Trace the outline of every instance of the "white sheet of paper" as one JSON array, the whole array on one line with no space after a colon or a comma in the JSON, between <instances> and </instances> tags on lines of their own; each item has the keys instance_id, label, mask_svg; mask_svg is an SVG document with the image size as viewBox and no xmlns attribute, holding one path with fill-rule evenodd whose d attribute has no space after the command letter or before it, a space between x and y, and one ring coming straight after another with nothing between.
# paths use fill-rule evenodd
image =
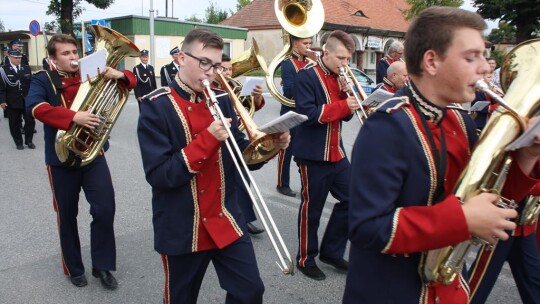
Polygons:
<instances>
[{"instance_id":1,"label":"white sheet of paper","mask_svg":"<svg viewBox=\"0 0 540 304\"><path fill-rule=\"evenodd\" d=\"M240 96L249 96L253 93L252 92L256 85L262 85L264 81L264 79L263 78L255 77L246 77L246 79L243 85L242 90Z\"/></svg>"},{"instance_id":2,"label":"white sheet of paper","mask_svg":"<svg viewBox=\"0 0 540 304\"><path fill-rule=\"evenodd\" d=\"M534 123L525 130L525 132L519 137L511 143L504 149L507 151L513 151L520 148L525 147L527 147L533 145L535 137L540 134L540 119L536 119Z\"/></svg>"},{"instance_id":3,"label":"white sheet of paper","mask_svg":"<svg viewBox=\"0 0 540 304\"><path fill-rule=\"evenodd\" d=\"M305 115L299 114L293 111L290 111L259 127L259 130L265 133L271 134L274 133L281 133L286 131L292 128L297 126L309 118Z\"/></svg>"},{"instance_id":4,"label":"white sheet of paper","mask_svg":"<svg viewBox=\"0 0 540 304\"><path fill-rule=\"evenodd\" d=\"M106 59L106 50L103 49L79 60L79 65L81 77L81 81L84 82L88 80L87 74L91 78L98 76L98 67L102 73L105 69Z\"/></svg>"},{"instance_id":5,"label":"white sheet of paper","mask_svg":"<svg viewBox=\"0 0 540 304\"><path fill-rule=\"evenodd\" d=\"M481 111L482 110L491 103L488 101L477 101L474 105L473 104L469 110L469 112L477 111Z\"/></svg>"},{"instance_id":6,"label":"white sheet of paper","mask_svg":"<svg viewBox=\"0 0 540 304\"><path fill-rule=\"evenodd\" d=\"M393 96L393 94L383 89L377 89L363 101L362 100L362 105L364 106L373 107L377 107Z\"/></svg>"}]
</instances>

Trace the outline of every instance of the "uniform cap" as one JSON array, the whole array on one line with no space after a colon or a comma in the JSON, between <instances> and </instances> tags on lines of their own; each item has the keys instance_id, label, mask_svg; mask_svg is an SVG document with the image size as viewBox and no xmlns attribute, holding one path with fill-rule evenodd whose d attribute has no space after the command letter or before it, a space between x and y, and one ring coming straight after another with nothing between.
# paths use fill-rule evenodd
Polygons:
<instances>
[{"instance_id":1,"label":"uniform cap","mask_svg":"<svg viewBox=\"0 0 540 304\"><path fill-rule=\"evenodd\" d=\"M9 51L10 50L9 47L6 46L5 48L4 46L2 50L5 51Z\"/></svg>"},{"instance_id":2,"label":"uniform cap","mask_svg":"<svg viewBox=\"0 0 540 304\"><path fill-rule=\"evenodd\" d=\"M175 47L172 49L171 48L170 55L172 55L176 54L180 52L180 50L177 46Z\"/></svg>"},{"instance_id":3,"label":"uniform cap","mask_svg":"<svg viewBox=\"0 0 540 304\"><path fill-rule=\"evenodd\" d=\"M144 49L140 51L140 56L148 56L149 52L148 50Z\"/></svg>"},{"instance_id":4,"label":"uniform cap","mask_svg":"<svg viewBox=\"0 0 540 304\"><path fill-rule=\"evenodd\" d=\"M22 57L22 53L18 50L12 49L14 50L10 50L8 53L9 56L14 57Z\"/></svg>"},{"instance_id":5,"label":"uniform cap","mask_svg":"<svg viewBox=\"0 0 540 304\"><path fill-rule=\"evenodd\" d=\"M23 45L23 43L20 39L16 39L14 40L13 40L9 43L12 45Z\"/></svg>"}]
</instances>

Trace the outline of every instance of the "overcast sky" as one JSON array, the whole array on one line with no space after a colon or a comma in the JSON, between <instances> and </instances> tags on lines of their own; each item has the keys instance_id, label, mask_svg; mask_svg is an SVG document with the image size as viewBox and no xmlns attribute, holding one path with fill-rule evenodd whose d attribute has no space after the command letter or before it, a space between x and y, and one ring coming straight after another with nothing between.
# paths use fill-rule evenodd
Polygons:
<instances>
[{"instance_id":1,"label":"overcast sky","mask_svg":"<svg viewBox=\"0 0 540 304\"><path fill-rule=\"evenodd\" d=\"M48 8L49 0L12 0L10 1L2 1L2 5L0 18L3 22L6 30L28 30L29 22L36 19L43 26L44 22L50 22L54 18L45 14ZM113 4L108 9L104 10L98 9L84 1L81 1L86 9L83 13L79 20L89 21L93 19L102 19L130 15L140 15L149 16L150 0L115 0ZM195 14L198 17L202 19L205 15L205 9L210 5L210 0L191 1L183 0L172 0L174 3L174 12L171 8L171 1L169 1L169 11L168 15L178 18L182 20ZM214 0L218 7L222 9L236 11L236 6L237 0ZM154 10L161 16L165 16L165 0L153 0ZM475 11L475 9L469 4L471 0L465 0L465 4L463 8ZM497 27L497 23L493 22L487 22L490 28ZM199 5L194 5L195 1Z\"/></svg>"}]
</instances>

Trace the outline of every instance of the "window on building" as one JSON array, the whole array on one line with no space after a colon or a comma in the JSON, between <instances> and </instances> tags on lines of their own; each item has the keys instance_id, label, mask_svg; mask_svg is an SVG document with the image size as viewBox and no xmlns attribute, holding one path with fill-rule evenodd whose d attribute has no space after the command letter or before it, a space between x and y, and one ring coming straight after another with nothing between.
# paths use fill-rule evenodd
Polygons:
<instances>
[{"instance_id":1,"label":"window on building","mask_svg":"<svg viewBox=\"0 0 540 304\"><path fill-rule=\"evenodd\" d=\"M370 64L375 64L376 62L376 52L372 51L370 51Z\"/></svg>"},{"instance_id":2,"label":"window on building","mask_svg":"<svg viewBox=\"0 0 540 304\"><path fill-rule=\"evenodd\" d=\"M231 56L231 43L229 42L224 42L224 44L223 53L229 56Z\"/></svg>"}]
</instances>

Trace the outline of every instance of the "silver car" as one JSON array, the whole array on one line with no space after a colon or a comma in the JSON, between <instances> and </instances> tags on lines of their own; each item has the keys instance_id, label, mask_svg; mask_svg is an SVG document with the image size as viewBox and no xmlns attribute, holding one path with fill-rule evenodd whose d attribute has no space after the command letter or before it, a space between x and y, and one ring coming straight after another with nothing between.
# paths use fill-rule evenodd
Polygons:
<instances>
[{"instance_id":1,"label":"silver car","mask_svg":"<svg viewBox=\"0 0 540 304\"><path fill-rule=\"evenodd\" d=\"M366 74L357 68L351 68L351 70L357 80L360 84L367 95L371 94L375 89L377 86L374 80L371 78Z\"/></svg>"}]
</instances>

